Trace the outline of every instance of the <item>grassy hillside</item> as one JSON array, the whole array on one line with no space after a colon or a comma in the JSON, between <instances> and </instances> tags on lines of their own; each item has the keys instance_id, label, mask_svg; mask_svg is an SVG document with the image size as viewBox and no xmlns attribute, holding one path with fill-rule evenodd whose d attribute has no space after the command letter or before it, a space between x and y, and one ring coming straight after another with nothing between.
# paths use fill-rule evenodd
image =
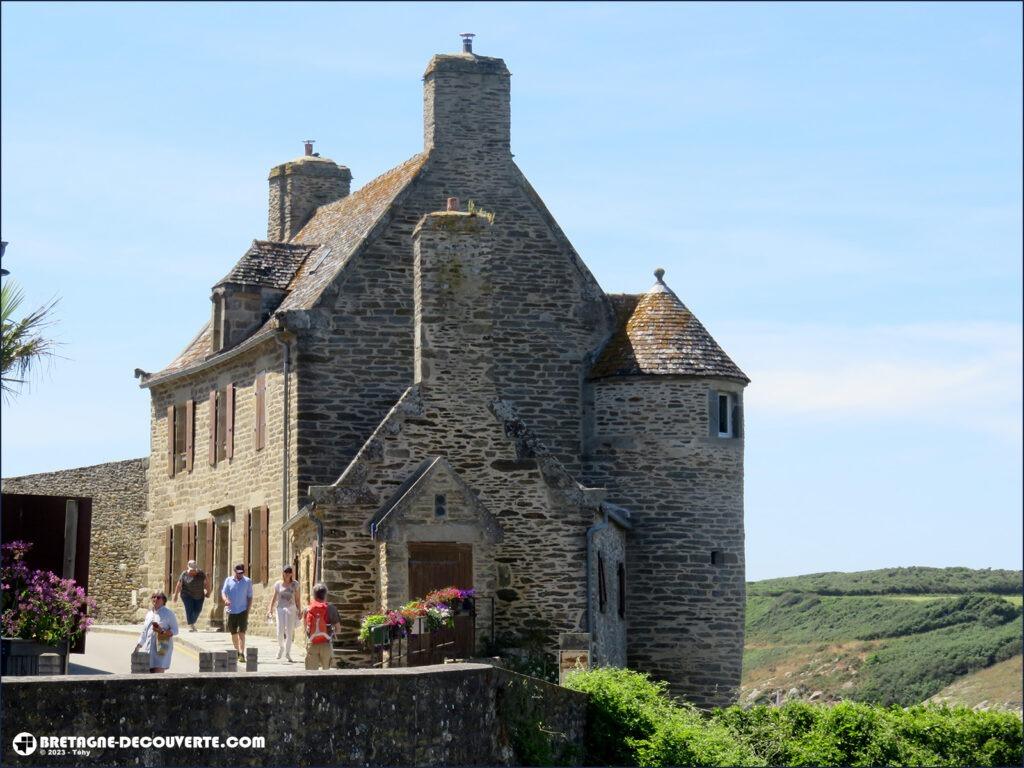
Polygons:
<instances>
[{"instance_id":1,"label":"grassy hillside","mask_svg":"<svg viewBox=\"0 0 1024 768\"><path fill-rule=\"evenodd\" d=\"M848 574L831 573L771 580L748 585L747 630L741 703L797 699L820 701L848 699L884 704L910 705L932 697L964 677L1020 655L1022 631L1021 572L960 569L904 568ZM997 685L989 676L988 684L1020 690L1020 678ZM1003 697L1004 701L1020 701L1020 694ZM955 702L956 688L949 695Z\"/></svg>"},{"instance_id":2,"label":"grassy hillside","mask_svg":"<svg viewBox=\"0 0 1024 768\"><path fill-rule=\"evenodd\" d=\"M944 704L960 704L974 708L985 708L1022 709L1022 690L1021 681L1024 677L1024 667L1021 654L1013 658L959 678L953 683L929 699L929 703Z\"/></svg>"},{"instance_id":3,"label":"grassy hillside","mask_svg":"<svg viewBox=\"0 0 1024 768\"><path fill-rule=\"evenodd\" d=\"M1024 595L1024 571L953 568L907 567L846 573L830 572L765 580L748 584L748 595L779 595L789 592L812 592L821 595L866 595L911 594L948 595L974 592L1013 595Z\"/></svg>"}]
</instances>

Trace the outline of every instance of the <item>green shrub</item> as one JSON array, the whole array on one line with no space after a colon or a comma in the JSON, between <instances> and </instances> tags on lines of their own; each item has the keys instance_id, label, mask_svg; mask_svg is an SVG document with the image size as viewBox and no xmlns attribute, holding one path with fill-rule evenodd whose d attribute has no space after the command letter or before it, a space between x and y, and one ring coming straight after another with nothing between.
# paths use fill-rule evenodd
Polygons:
<instances>
[{"instance_id":1,"label":"green shrub","mask_svg":"<svg viewBox=\"0 0 1024 768\"><path fill-rule=\"evenodd\" d=\"M770 765L805 766L867 766L874 765L949 766L972 765L982 766L1019 765L1022 759L1022 723L1015 714L1002 712L977 712L964 708L954 709L920 706L903 709L897 706L887 708L846 701L834 706L813 705L801 702L791 702L779 707L760 706L745 710L735 706L713 712L711 721L725 727L759 759Z\"/></svg>"},{"instance_id":2,"label":"green shrub","mask_svg":"<svg viewBox=\"0 0 1024 768\"><path fill-rule=\"evenodd\" d=\"M706 720L698 711L680 707L658 722L648 738L633 742L637 765L657 767L666 766L756 766L766 764L754 754L749 746L720 724Z\"/></svg>"},{"instance_id":3,"label":"green shrub","mask_svg":"<svg viewBox=\"0 0 1024 768\"><path fill-rule=\"evenodd\" d=\"M637 765L635 744L653 734L659 721L665 718L674 708L667 694L667 682L653 682L647 675L625 669L607 667L590 670L570 672L566 677L565 686L588 694L587 761L592 764Z\"/></svg>"},{"instance_id":4,"label":"green shrub","mask_svg":"<svg viewBox=\"0 0 1024 768\"><path fill-rule=\"evenodd\" d=\"M977 712L964 708L916 706L905 709L845 701L833 706L791 702L779 707L761 706L745 709L735 706L705 714L668 697L665 683L652 681L648 676L627 670L604 668L570 673L566 686L589 694L586 762L593 765L692 766L742 765L817 766L863 766L886 765L927 766L996 766L1021 764L1024 729L1017 714L1001 712Z\"/></svg>"}]
</instances>

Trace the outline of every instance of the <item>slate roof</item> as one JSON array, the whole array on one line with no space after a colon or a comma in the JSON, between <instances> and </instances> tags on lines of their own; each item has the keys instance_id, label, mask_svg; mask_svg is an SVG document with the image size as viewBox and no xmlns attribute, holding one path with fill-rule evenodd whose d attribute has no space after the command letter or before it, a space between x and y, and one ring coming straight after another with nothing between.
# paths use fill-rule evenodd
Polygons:
<instances>
[{"instance_id":1,"label":"slate roof","mask_svg":"<svg viewBox=\"0 0 1024 768\"><path fill-rule=\"evenodd\" d=\"M366 239L374 234L374 227L390 209L398 196L415 177L428 157L425 153L415 156L371 181L355 192L337 201L321 206L289 244L254 241L253 247L260 251L259 259L274 250L276 254L267 257L278 266L271 267L267 278L282 282L288 261L297 262L285 287L288 292L277 311L310 309L315 305L321 293L349 261ZM212 326L208 321L185 349L164 369L145 378L144 384L188 368L207 359L212 347ZM251 248L221 283L236 274L247 275L258 259ZM272 316L261 328L256 330L244 344L270 337L275 330ZM302 259L297 258L300 252L305 254Z\"/></svg>"},{"instance_id":2,"label":"slate roof","mask_svg":"<svg viewBox=\"0 0 1024 768\"><path fill-rule=\"evenodd\" d=\"M748 378L728 356L699 321L662 280L663 273L659 270L657 283L645 295L609 295L616 314L616 329L590 370L590 379L632 375L690 375L722 377L749 382Z\"/></svg>"},{"instance_id":3,"label":"slate roof","mask_svg":"<svg viewBox=\"0 0 1024 768\"><path fill-rule=\"evenodd\" d=\"M315 249L315 245L254 240L249 249L227 275L216 284L235 283L264 286L283 290L287 288L303 261Z\"/></svg>"}]
</instances>

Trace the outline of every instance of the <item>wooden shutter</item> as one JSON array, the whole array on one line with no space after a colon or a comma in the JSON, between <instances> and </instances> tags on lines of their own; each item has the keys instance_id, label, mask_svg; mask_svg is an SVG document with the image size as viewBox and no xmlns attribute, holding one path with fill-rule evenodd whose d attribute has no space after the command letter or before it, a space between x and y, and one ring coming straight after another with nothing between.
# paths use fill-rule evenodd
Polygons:
<instances>
[{"instance_id":1,"label":"wooden shutter","mask_svg":"<svg viewBox=\"0 0 1024 768\"><path fill-rule=\"evenodd\" d=\"M708 405L709 437L719 437L719 417L718 392L711 388L708 392Z\"/></svg>"},{"instance_id":2,"label":"wooden shutter","mask_svg":"<svg viewBox=\"0 0 1024 768\"><path fill-rule=\"evenodd\" d=\"M167 468L168 476L173 478L175 474L175 408L173 404L167 407Z\"/></svg>"},{"instance_id":3,"label":"wooden shutter","mask_svg":"<svg viewBox=\"0 0 1024 768\"><path fill-rule=\"evenodd\" d=\"M193 399L186 400L186 431L185 438L186 468L187 472L192 473L194 464L194 439L195 403Z\"/></svg>"},{"instance_id":4,"label":"wooden shutter","mask_svg":"<svg viewBox=\"0 0 1024 768\"><path fill-rule=\"evenodd\" d=\"M188 559L188 530L190 526L186 523L176 525L177 533L178 565L180 569L173 574L175 582L180 574L180 570L184 570Z\"/></svg>"},{"instance_id":5,"label":"wooden shutter","mask_svg":"<svg viewBox=\"0 0 1024 768\"><path fill-rule=\"evenodd\" d=\"M173 549L173 527L168 526L167 532L165 552L165 583L164 590L168 595L171 591L172 577Z\"/></svg>"},{"instance_id":6,"label":"wooden shutter","mask_svg":"<svg viewBox=\"0 0 1024 768\"><path fill-rule=\"evenodd\" d=\"M262 580L263 585L267 585L269 578L269 506L262 506L260 509L260 564Z\"/></svg>"},{"instance_id":7,"label":"wooden shutter","mask_svg":"<svg viewBox=\"0 0 1024 768\"><path fill-rule=\"evenodd\" d=\"M204 561L202 564L204 572L210 577L212 584L213 574L213 564L215 523L211 520L205 520L205 539L206 543Z\"/></svg>"},{"instance_id":8,"label":"wooden shutter","mask_svg":"<svg viewBox=\"0 0 1024 768\"><path fill-rule=\"evenodd\" d=\"M598 575L599 609L602 613L606 611L607 603L607 594L605 574L605 569L603 556L600 552L598 555Z\"/></svg>"},{"instance_id":9,"label":"wooden shutter","mask_svg":"<svg viewBox=\"0 0 1024 768\"><path fill-rule=\"evenodd\" d=\"M255 441L255 450L262 450L265 446L265 401L266 377L265 373L261 373L256 376L254 388L255 400L255 417L254 421Z\"/></svg>"},{"instance_id":10,"label":"wooden shutter","mask_svg":"<svg viewBox=\"0 0 1024 768\"><path fill-rule=\"evenodd\" d=\"M230 460L233 456L234 432L234 384L228 383L225 390L226 426L226 457Z\"/></svg>"},{"instance_id":11,"label":"wooden shutter","mask_svg":"<svg viewBox=\"0 0 1024 768\"><path fill-rule=\"evenodd\" d=\"M732 408L732 423L733 429L732 436L739 439L742 435L742 426L743 408L739 401L739 396L734 394L734 404Z\"/></svg>"},{"instance_id":12,"label":"wooden shutter","mask_svg":"<svg viewBox=\"0 0 1024 768\"><path fill-rule=\"evenodd\" d=\"M245 567L246 573L251 579L250 545L251 515L251 511L246 511L244 520L243 537L243 563Z\"/></svg>"},{"instance_id":13,"label":"wooden shutter","mask_svg":"<svg viewBox=\"0 0 1024 768\"><path fill-rule=\"evenodd\" d=\"M208 462L210 466L215 466L217 459L217 390L211 390L209 397L209 419L208 442Z\"/></svg>"}]
</instances>

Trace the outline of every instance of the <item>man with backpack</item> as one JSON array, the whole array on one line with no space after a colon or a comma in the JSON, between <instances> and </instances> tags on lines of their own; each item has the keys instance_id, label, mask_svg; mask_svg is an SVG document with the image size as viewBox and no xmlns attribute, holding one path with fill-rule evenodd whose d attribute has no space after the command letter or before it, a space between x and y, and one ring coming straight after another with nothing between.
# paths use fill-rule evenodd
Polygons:
<instances>
[{"instance_id":1,"label":"man with backpack","mask_svg":"<svg viewBox=\"0 0 1024 768\"><path fill-rule=\"evenodd\" d=\"M333 665L332 652L332 639L335 632L340 631L340 615L334 606L326 602L328 589L324 583L318 583L313 590L313 598L304 613L304 622L307 638L305 665L306 670L330 669Z\"/></svg>"}]
</instances>

